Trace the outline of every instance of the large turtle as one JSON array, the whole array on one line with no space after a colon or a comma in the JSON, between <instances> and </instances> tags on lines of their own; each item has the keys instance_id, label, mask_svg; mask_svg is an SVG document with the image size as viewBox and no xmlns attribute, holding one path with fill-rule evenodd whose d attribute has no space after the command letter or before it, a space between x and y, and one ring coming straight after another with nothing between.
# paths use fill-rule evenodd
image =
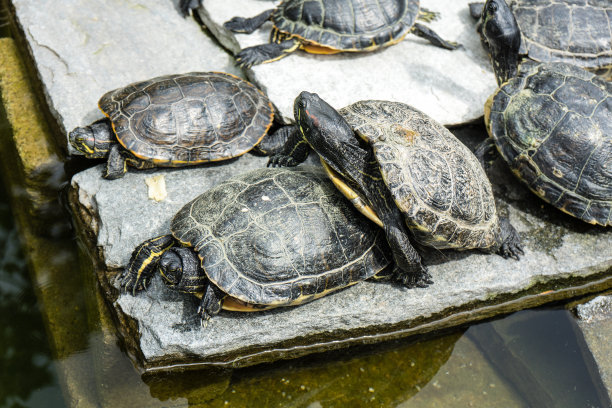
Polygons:
<instances>
[{"instance_id":1,"label":"large turtle","mask_svg":"<svg viewBox=\"0 0 612 408\"><path fill-rule=\"evenodd\" d=\"M124 176L128 164L136 168L165 167L178 167L228 159L242 155L260 143L272 125L274 116L273 105L263 93L250 83L230 74L213 72L193 72L184 74L162 76L129 85L106 93L99 101L99 107L106 117L88 126L75 128L69 135L70 143L89 158L107 158L106 178L114 179Z\"/></svg>"},{"instance_id":2,"label":"large turtle","mask_svg":"<svg viewBox=\"0 0 612 408\"><path fill-rule=\"evenodd\" d=\"M519 53L539 62L565 62L595 71L608 70L612 68L612 4L611 0L575 1L549 0L511 0L508 6L515 17L521 32L522 39ZM469 8L473 17L479 19L478 32L482 30L484 20L491 11L484 12L484 3L472 3ZM489 7L495 8L499 4L495 2L489 2Z\"/></svg>"},{"instance_id":3,"label":"large turtle","mask_svg":"<svg viewBox=\"0 0 612 408\"><path fill-rule=\"evenodd\" d=\"M396 266L412 274L414 283L421 285L429 282L429 276L410 240L435 248L476 249L517 258L522 252L519 236L507 219L498 217L490 183L476 157L445 128L421 112L403 103L384 101L361 101L337 111L315 94L302 92L295 101L294 110L298 129L289 140L283 154L271 156L270 165L295 165L304 160L310 147L319 155L331 172L332 179L354 204L384 228L393 253Z\"/></svg>"},{"instance_id":4,"label":"large turtle","mask_svg":"<svg viewBox=\"0 0 612 408\"><path fill-rule=\"evenodd\" d=\"M495 145L513 171L535 194L559 209L588 223L612 226L612 84L574 65L562 63L538 63L526 61L519 65L520 31L511 10L503 0L488 0L483 15L482 34L490 45L494 70L500 87L489 99L485 107L485 121L491 137L477 151L482 160Z\"/></svg>"},{"instance_id":5,"label":"large turtle","mask_svg":"<svg viewBox=\"0 0 612 408\"><path fill-rule=\"evenodd\" d=\"M270 19L274 25L270 43L246 48L236 55L238 64L245 67L277 60L299 49L316 54L332 54L342 52L362 52L373 51L400 42L410 32L427 39L434 45L451 50L458 47L457 43L445 41L429 28L416 22L417 17L429 22L436 17L435 13L421 9L418 0L284 0L274 9L267 10L252 18L236 17L225 23L226 28L239 33L251 33Z\"/></svg>"},{"instance_id":6,"label":"large turtle","mask_svg":"<svg viewBox=\"0 0 612 408\"><path fill-rule=\"evenodd\" d=\"M121 279L122 290L135 293L146 288L153 274L158 270L167 285L177 290L194 294L202 298L198 312L204 321L224 309L238 311L254 311L281 306L292 306L306 302L372 277L389 277L386 268L391 261L384 238L377 227L360 215L334 187L320 168L306 166L295 169L259 169L230 178L186 204L171 221L171 234L148 240L137 247Z\"/></svg>"}]
</instances>

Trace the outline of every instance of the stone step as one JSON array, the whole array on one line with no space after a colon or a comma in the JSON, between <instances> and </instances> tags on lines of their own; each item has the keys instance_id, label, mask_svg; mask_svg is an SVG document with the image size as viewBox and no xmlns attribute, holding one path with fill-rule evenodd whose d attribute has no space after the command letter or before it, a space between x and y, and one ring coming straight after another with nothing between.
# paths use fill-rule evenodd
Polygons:
<instances>
[{"instance_id":1,"label":"stone step","mask_svg":"<svg viewBox=\"0 0 612 408\"><path fill-rule=\"evenodd\" d=\"M314 55L299 51L281 60L256 66L248 71L248 77L265 91L287 120L293 118L293 100L303 90L317 93L334 107L340 108L359 100L368 99L394 100L410 104L423 111L444 125L455 125L472 121L482 116L484 103L497 85L486 54L482 47L466 3L458 1L428 0L421 2L421 6L440 14L439 19L430 23L422 23L432 29L444 39L461 43L464 47L451 51L433 46L427 41L409 33L403 41L376 52L364 53L342 53L334 55ZM280 1L242 0L233 0L229 8L227 0L206 0L197 12L205 24L223 45L236 54L241 48L267 43L272 26L270 21L252 34L235 34L223 28L223 23L235 16L252 17L263 11L274 7Z\"/></svg>"},{"instance_id":2,"label":"stone step","mask_svg":"<svg viewBox=\"0 0 612 408\"><path fill-rule=\"evenodd\" d=\"M196 314L197 299L193 296L171 291L156 277L147 291L136 296L118 293L115 278L125 267L134 248L142 241L168 232L170 219L179 208L194 197L230 175L265 165L266 159L248 154L232 162L213 166L151 172L130 171L124 178L111 181L101 179L102 165L77 174L72 181L70 193L71 204L91 253L100 267L99 278L120 324L120 330L137 365L145 372L203 366L244 366L336 348L429 332L612 287L611 264L612 231L576 220L545 204L517 182L504 164L496 162L489 175L492 180L500 211L509 214L510 220L522 236L526 254L520 261L474 252L424 250L423 255L435 282L429 288L408 290L390 283L364 282L302 306L257 313L224 312L210 320L207 328L200 327ZM166 189L159 202L150 198L148 185L161 185L162 179ZM477 127L475 137L481 137L482 128Z\"/></svg>"},{"instance_id":3,"label":"stone step","mask_svg":"<svg viewBox=\"0 0 612 408\"><path fill-rule=\"evenodd\" d=\"M67 142L67 133L77 126L87 125L103 116L97 107L98 100L106 92L131 83L162 75L198 71L221 71L242 75L241 69L236 68L231 57L211 39L204 34L200 26L193 19L182 19L177 10L178 0L133 0L128 2L107 0L68 0L60 3L50 2L33 2L26 0L11 0L14 19L31 58L51 113L56 120L61 134L66 136L59 144L73 154L78 154Z\"/></svg>"}]
</instances>

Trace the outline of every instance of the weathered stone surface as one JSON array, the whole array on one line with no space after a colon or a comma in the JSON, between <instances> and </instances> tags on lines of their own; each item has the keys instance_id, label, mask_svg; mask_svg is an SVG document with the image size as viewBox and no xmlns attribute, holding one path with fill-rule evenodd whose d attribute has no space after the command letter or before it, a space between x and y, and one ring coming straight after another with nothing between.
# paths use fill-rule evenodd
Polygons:
<instances>
[{"instance_id":1,"label":"weathered stone surface","mask_svg":"<svg viewBox=\"0 0 612 408\"><path fill-rule=\"evenodd\" d=\"M587 303L576 307L577 322L585 341L588 350L591 354L594 361L594 374L599 376L607 392L607 404L612 406L612 296L611 294L606 296L599 296Z\"/></svg>"},{"instance_id":2,"label":"weathered stone surface","mask_svg":"<svg viewBox=\"0 0 612 408\"><path fill-rule=\"evenodd\" d=\"M253 67L248 74L251 80L261 86L286 118L292 119L292 102L302 90L316 92L333 106L339 108L362 99L377 99L401 101L413 105L447 126L470 121L482 116L484 102L497 86L488 60L475 31L475 24L468 11L467 3L456 1L428 0L421 2L421 6L440 13L440 19L431 23L425 23L445 39L463 44L463 48L453 51L441 49L412 34L408 34L402 42L374 53L344 53L333 55L314 55L299 51L279 61ZM261 29L250 35L232 33L222 27L223 23L236 15L250 17L275 6L279 1L243 0L233 0L230 7L226 0L206 0L198 11L205 24L224 46L236 53L242 48L268 42L271 25L269 21Z\"/></svg>"},{"instance_id":3,"label":"weathered stone surface","mask_svg":"<svg viewBox=\"0 0 612 408\"><path fill-rule=\"evenodd\" d=\"M241 73L234 65L230 56L203 33L197 23L191 19L183 19L176 10L177 0L134 0L125 2L109 0L71 0L60 3L12 0L13 7L17 23L26 40L49 107L64 135L76 126L85 125L104 116L97 108L98 99L106 92L133 82L161 75L195 71L223 71L237 74ZM70 145L69 152L76 153ZM68 145L67 139L62 142Z\"/></svg>"},{"instance_id":4,"label":"weathered stone surface","mask_svg":"<svg viewBox=\"0 0 612 408\"><path fill-rule=\"evenodd\" d=\"M107 181L100 178L101 167L90 169L73 178L71 192L73 210L88 233L104 269L101 274L122 323L121 329L131 350L145 370L205 364L218 365L246 365L360 343L410 335L456 325L612 286L610 271L612 265L612 231L582 223L543 203L518 183L499 161L490 173L501 211L509 213L511 221L523 237L526 255L519 261L473 252L423 251L425 262L429 267L435 283L426 289L407 290L391 283L365 282L302 306L252 314L224 312L212 319L206 328L201 328L196 317L197 298L168 290L157 277L147 292L134 296L124 294L117 297L115 275L125 266L134 247L143 240L167 232L170 219L178 208L216 182L228 177L230 172L245 171L265 164L265 159L247 155L230 164L177 170L163 170L159 173L130 172L121 180ZM146 177L164 173L168 198L160 202L147 199Z\"/></svg>"}]
</instances>

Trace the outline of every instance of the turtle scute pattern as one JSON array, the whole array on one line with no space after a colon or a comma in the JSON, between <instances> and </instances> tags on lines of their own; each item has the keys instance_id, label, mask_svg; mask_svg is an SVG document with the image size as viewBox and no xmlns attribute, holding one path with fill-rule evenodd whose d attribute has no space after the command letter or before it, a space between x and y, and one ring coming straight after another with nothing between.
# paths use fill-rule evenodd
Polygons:
<instances>
[{"instance_id":1,"label":"turtle scute pattern","mask_svg":"<svg viewBox=\"0 0 612 408\"><path fill-rule=\"evenodd\" d=\"M484 249L498 246L500 242L500 230L491 185L479 162L469 150L446 129L419 111L402 103L382 101L361 101L339 111L351 126L371 144L380 166L382 175L398 206L405 215L406 222L418 241L423 244L439 248L471 249L476 248Z\"/></svg>"},{"instance_id":2,"label":"turtle scute pattern","mask_svg":"<svg viewBox=\"0 0 612 408\"><path fill-rule=\"evenodd\" d=\"M335 49L347 51L357 51L379 47L395 40L400 40L410 29L419 13L419 2L412 0L374 0L370 1L356 0L288 0L275 10L274 19L276 25L279 30L296 35L306 40ZM371 3L366 7L363 3Z\"/></svg>"},{"instance_id":3,"label":"turtle scute pattern","mask_svg":"<svg viewBox=\"0 0 612 408\"><path fill-rule=\"evenodd\" d=\"M245 153L263 138L272 122L273 110L271 103L257 88L245 81L225 73L193 73L164 76L133 84L107 93L99 101L99 108L110 118L120 143L139 158L167 166L178 166L231 158Z\"/></svg>"},{"instance_id":4,"label":"turtle scute pattern","mask_svg":"<svg viewBox=\"0 0 612 408\"><path fill-rule=\"evenodd\" d=\"M573 1L559 0L536 1L532 0L513 0L510 4L521 30L523 39L520 52L538 61L560 61L580 66L584 68L600 68L612 66L612 2L608 0L577 0Z\"/></svg>"},{"instance_id":5,"label":"turtle scute pattern","mask_svg":"<svg viewBox=\"0 0 612 408\"><path fill-rule=\"evenodd\" d=\"M289 305L313 299L329 291L345 287L373 276L390 263L381 231L360 215L344 197L340 195L320 169L262 169L235 177L214 187L185 206L172 220L171 231L176 238L194 248L208 277L218 286L230 295L246 302L264 305Z\"/></svg>"},{"instance_id":6,"label":"turtle scute pattern","mask_svg":"<svg viewBox=\"0 0 612 408\"><path fill-rule=\"evenodd\" d=\"M564 211L587 222L608 225L612 223L612 84L579 68L566 64L540 64L528 62L521 65L519 75L501 88L495 96L491 110L490 129L503 157L523 181L540 197Z\"/></svg>"}]
</instances>

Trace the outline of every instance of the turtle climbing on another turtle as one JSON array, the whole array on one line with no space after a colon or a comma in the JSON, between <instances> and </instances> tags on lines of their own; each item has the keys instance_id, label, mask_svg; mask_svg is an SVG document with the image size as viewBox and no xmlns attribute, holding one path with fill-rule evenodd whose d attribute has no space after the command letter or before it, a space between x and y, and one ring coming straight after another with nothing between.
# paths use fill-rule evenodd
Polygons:
<instances>
[{"instance_id":1,"label":"turtle climbing on another turtle","mask_svg":"<svg viewBox=\"0 0 612 408\"><path fill-rule=\"evenodd\" d=\"M507 6L515 18L521 33L521 40L519 54L538 62L563 62L579 66L594 72L604 72L612 70L612 1L576 1L542 0L535 2L531 0L511 0ZM478 32L482 35L483 20L490 18L492 10L486 10L483 3L470 3L470 14L478 21ZM489 2L487 6L495 8L500 5L496 2ZM485 45L487 40L483 38Z\"/></svg>"},{"instance_id":2,"label":"turtle climbing on another turtle","mask_svg":"<svg viewBox=\"0 0 612 408\"><path fill-rule=\"evenodd\" d=\"M506 219L498 216L490 182L476 157L444 127L421 112L403 103L384 101L361 101L337 111L315 94L302 92L295 101L294 112L297 126L282 153L271 156L269 164L273 166L294 166L303 161L311 148L319 155L334 182L362 213L384 228L397 268L406 270L418 286L430 283L429 276L412 242L440 249L449 248L461 250L476 249L518 259L523 252L517 232Z\"/></svg>"},{"instance_id":3,"label":"turtle climbing on another turtle","mask_svg":"<svg viewBox=\"0 0 612 408\"><path fill-rule=\"evenodd\" d=\"M158 270L166 285L176 290L193 294L201 298L198 311L203 323L222 309L237 311L257 311L276 307L302 304L369 278L394 278L402 283L407 279L403 274L389 275L391 261L382 231L358 213L355 209L335 188L320 168L305 166L293 169L278 169L264 168L234 176L200 195L181 209L171 221L171 234L147 240L136 248L120 280L121 289L133 294L146 289L151 278Z\"/></svg>"},{"instance_id":4,"label":"turtle climbing on another turtle","mask_svg":"<svg viewBox=\"0 0 612 408\"><path fill-rule=\"evenodd\" d=\"M483 11L481 33L489 46L491 58L499 87L485 104L485 123L490 136L476 151L481 160L496 148L515 175L537 195L560 210L588 223L606 226L612 225L612 84L572 64L560 63L538 63L531 61L521 61L519 53L521 37L520 30L511 10L503 0L488 0Z\"/></svg>"},{"instance_id":5,"label":"turtle climbing on another turtle","mask_svg":"<svg viewBox=\"0 0 612 408\"><path fill-rule=\"evenodd\" d=\"M364 52L373 51L400 42L409 33L413 33L428 40L434 45L451 50L456 49L460 44L443 40L433 30L415 21L418 19L430 21L436 18L437 14L421 8L418 0L285 0L274 9L267 10L252 18L235 17L224 24L227 29L239 33L252 33L267 21L272 21L274 25L270 43L246 48L237 54L236 59L239 65L247 68L257 64L266 63L278 60L299 49L316 54L333 54L341 52Z\"/></svg>"},{"instance_id":6,"label":"turtle climbing on another turtle","mask_svg":"<svg viewBox=\"0 0 612 408\"><path fill-rule=\"evenodd\" d=\"M69 133L70 144L89 158L107 158L107 167L104 177L111 179L122 177L127 170L128 165L140 169L156 167L179 167L228 159L239 156L258 146L263 153L270 153L277 142L274 137L269 137L272 149L262 140L274 122L274 106L263 93L252 84L230 74L211 72L193 72L184 74L161 76L111 91L102 96L98 105L106 117L88 126L76 128Z\"/></svg>"}]
</instances>

